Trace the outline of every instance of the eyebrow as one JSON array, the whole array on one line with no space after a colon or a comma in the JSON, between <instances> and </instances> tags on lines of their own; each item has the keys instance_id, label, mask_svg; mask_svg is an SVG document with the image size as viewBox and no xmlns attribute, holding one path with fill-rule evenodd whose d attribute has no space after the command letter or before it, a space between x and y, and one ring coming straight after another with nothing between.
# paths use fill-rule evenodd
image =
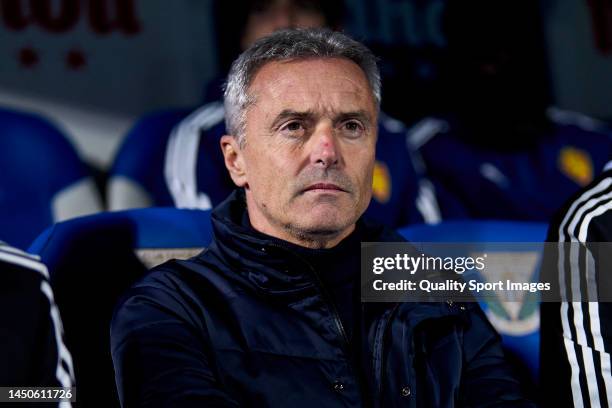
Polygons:
<instances>
[{"instance_id":1,"label":"eyebrow","mask_svg":"<svg viewBox=\"0 0 612 408\"><path fill-rule=\"evenodd\" d=\"M369 115L367 111L363 110L356 110L358 111L345 112L341 113L334 119L334 123L342 122L346 120L353 119L357 119L363 122L368 128L372 124L372 120Z\"/></svg>"},{"instance_id":2,"label":"eyebrow","mask_svg":"<svg viewBox=\"0 0 612 408\"><path fill-rule=\"evenodd\" d=\"M276 116L270 127L271 129L275 129L279 126L281 122L289 118L307 120L312 119L318 115L313 110L302 111L298 111L290 109L285 109ZM334 124L350 119L357 119L362 121L366 126L370 126L373 123L367 111L363 110L355 110L357 111L342 112L336 115L333 120Z\"/></svg>"},{"instance_id":3,"label":"eyebrow","mask_svg":"<svg viewBox=\"0 0 612 408\"><path fill-rule=\"evenodd\" d=\"M270 127L272 129L276 129L280 124L283 121L290 118L299 119L310 119L314 117L315 113L309 110L307 111L302 111L302 112L289 109L285 109L278 114L275 118L273 122Z\"/></svg>"}]
</instances>

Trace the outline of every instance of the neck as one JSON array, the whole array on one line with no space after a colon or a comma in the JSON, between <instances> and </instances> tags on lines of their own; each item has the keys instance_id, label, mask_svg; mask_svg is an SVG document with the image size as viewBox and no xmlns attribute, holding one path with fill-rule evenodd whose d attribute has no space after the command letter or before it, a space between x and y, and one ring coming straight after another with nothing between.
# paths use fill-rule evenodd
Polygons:
<instances>
[{"instance_id":1,"label":"neck","mask_svg":"<svg viewBox=\"0 0 612 408\"><path fill-rule=\"evenodd\" d=\"M286 238L276 237L282 239L283 239L289 242L311 249L327 249L335 247L352 233L356 227L353 223L350 227L340 232L324 231L307 231L299 230L290 226L284 226L288 233Z\"/></svg>"},{"instance_id":2,"label":"neck","mask_svg":"<svg viewBox=\"0 0 612 408\"><path fill-rule=\"evenodd\" d=\"M312 249L327 249L335 247L355 230L355 223L341 230L321 229L305 229L290 223L285 224L275 223L264 216L259 216L253 213L251 206L247 205L247 213L252 227L259 232L288 242L293 244Z\"/></svg>"}]
</instances>

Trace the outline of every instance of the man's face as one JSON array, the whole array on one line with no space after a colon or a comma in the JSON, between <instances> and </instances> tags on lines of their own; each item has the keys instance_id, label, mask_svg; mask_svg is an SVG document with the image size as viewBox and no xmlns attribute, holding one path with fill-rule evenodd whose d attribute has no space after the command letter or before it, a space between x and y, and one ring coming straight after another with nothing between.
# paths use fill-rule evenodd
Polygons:
<instances>
[{"instance_id":1,"label":"man's face","mask_svg":"<svg viewBox=\"0 0 612 408\"><path fill-rule=\"evenodd\" d=\"M250 220L255 228L270 235L307 246L333 246L353 231L355 222L369 205L375 154L377 113L375 101L364 73L355 63L344 59L311 59L268 63L259 70L252 81L249 92L256 102L248 108L246 119L246 144L241 151L245 173L241 183L245 186Z\"/></svg>"},{"instance_id":2,"label":"man's face","mask_svg":"<svg viewBox=\"0 0 612 408\"><path fill-rule=\"evenodd\" d=\"M292 28L304 28L323 27L326 25L325 16L320 12L316 10L311 10L301 7L293 1L289 0L277 0L269 2L263 9L252 11L248 17L242 38L241 43L243 49L247 48L257 40L281 29Z\"/></svg>"}]
</instances>

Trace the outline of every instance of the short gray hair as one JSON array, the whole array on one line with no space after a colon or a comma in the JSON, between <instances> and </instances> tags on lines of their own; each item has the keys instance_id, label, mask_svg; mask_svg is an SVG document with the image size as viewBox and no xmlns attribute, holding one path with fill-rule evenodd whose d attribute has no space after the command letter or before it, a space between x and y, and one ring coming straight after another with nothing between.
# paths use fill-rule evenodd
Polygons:
<instances>
[{"instance_id":1,"label":"short gray hair","mask_svg":"<svg viewBox=\"0 0 612 408\"><path fill-rule=\"evenodd\" d=\"M240 147L244 145L244 136L246 124L246 110L254 101L253 97L248 94L248 89L257 71L268 62L287 60L317 58L344 58L356 63L363 71L368 81L377 106L380 106L381 94L381 87L380 74L375 57L367 47L343 34L326 29L290 29L278 31L257 41L248 49L241 54L232 64L224 90L225 121L228 133L237 137Z\"/></svg>"}]
</instances>

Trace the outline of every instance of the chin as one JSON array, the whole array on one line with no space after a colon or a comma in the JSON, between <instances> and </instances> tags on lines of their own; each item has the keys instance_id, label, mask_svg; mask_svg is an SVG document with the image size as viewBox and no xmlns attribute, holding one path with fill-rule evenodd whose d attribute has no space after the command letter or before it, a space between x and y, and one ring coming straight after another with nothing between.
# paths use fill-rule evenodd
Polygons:
<instances>
[{"instance_id":1,"label":"chin","mask_svg":"<svg viewBox=\"0 0 612 408\"><path fill-rule=\"evenodd\" d=\"M327 201L320 199L314 202L302 202L298 205L291 208L287 213L292 219L289 223L299 227L304 230L313 231L317 230L342 231L356 222L359 217L353 202L340 202L336 199Z\"/></svg>"},{"instance_id":2,"label":"chin","mask_svg":"<svg viewBox=\"0 0 612 408\"><path fill-rule=\"evenodd\" d=\"M340 233L352 225L356 222L356 218L352 217L347 217L346 213L342 214L335 212L326 212L324 213L310 213L308 219L304 219L299 223L295 225L299 225L303 231L315 234L331 235Z\"/></svg>"}]
</instances>

